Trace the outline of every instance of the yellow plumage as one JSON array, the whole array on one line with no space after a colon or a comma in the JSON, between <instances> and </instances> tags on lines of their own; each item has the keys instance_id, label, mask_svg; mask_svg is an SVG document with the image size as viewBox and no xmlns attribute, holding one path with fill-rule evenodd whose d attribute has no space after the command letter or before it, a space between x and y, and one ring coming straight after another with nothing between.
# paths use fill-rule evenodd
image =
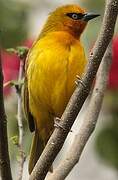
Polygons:
<instances>
[{"instance_id":1,"label":"yellow plumage","mask_svg":"<svg viewBox=\"0 0 118 180\"><path fill-rule=\"evenodd\" d=\"M54 117L61 117L62 114L75 88L76 75L79 75L81 77L85 69L86 61L84 50L80 42L80 35L85 27L87 22L79 20L77 21L66 15L69 13L74 13L83 14L86 12L78 6L74 5L69 5L57 9L51 14L40 35L28 54L26 66L26 76L24 94L24 106L27 117L29 121L29 125L32 132L35 129L34 141L33 142L29 166L30 174L43 149L47 142L54 128Z\"/></svg>"}]
</instances>

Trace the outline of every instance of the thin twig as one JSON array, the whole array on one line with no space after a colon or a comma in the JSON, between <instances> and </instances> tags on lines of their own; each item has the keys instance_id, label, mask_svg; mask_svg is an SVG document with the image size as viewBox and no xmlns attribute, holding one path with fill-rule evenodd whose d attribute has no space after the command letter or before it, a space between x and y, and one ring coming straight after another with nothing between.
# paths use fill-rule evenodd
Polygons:
<instances>
[{"instance_id":1,"label":"thin twig","mask_svg":"<svg viewBox=\"0 0 118 180\"><path fill-rule=\"evenodd\" d=\"M83 121L80 128L79 129L79 133L76 135L71 147L66 156L59 165L53 173L53 174L49 176L48 180L64 180L70 172L74 166L78 163L79 160L84 147L86 144L96 125L99 114L101 108L104 95L107 85L108 76L111 63L112 55L111 44L110 44L101 63L100 67L97 74L97 77L95 85L90 102L86 112L83 118Z\"/></svg>"},{"instance_id":2,"label":"thin twig","mask_svg":"<svg viewBox=\"0 0 118 180\"><path fill-rule=\"evenodd\" d=\"M26 47L21 46L19 47L14 48L16 49L12 48L6 50L8 51L6 52L13 53L17 54L20 59L20 63L19 72L18 81L14 81L14 80L6 82L4 85L4 87L9 86L7 85L13 86L17 89L16 90L18 100L17 117L18 125L19 135L18 144L17 144L19 152L19 165L18 176L18 180L22 180L23 172L23 168L25 160L26 159L25 154L23 148L23 138L24 134L23 129L23 121L22 104L22 99L21 94L23 82L22 78L23 80L24 66L25 60L29 49Z\"/></svg>"},{"instance_id":3,"label":"thin twig","mask_svg":"<svg viewBox=\"0 0 118 180\"><path fill-rule=\"evenodd\" d=\"M101 32L93 50L93 55L91 55L89 59L89 63L86 74L84 75L83 79L83 83L84 83L86 87L85 87L81 85L79 88L77 87L68 104L65 111L62 116L60 123L60 125L64 128L56 128L53 133L48 142L42 154L36 164L30 176L30 180L43 180L45 177L55 158L62 147L67 136L79 112L89 93L93 80L94 79L102 58L103 57L108 45L113 37L115 24L116 24L116 20L118 12L118 0L108 0L107 3L102 27L101 28ZM65 129L67 130L62 130Z\"/></svg>"},{"instance_id":4,"label":"thin twig","mask_svg":"<svg viewBox=\"0 0 118 180\"><path fill-rule=\"evenodd\" d=\"M10 53L14 53L18 55L20 59L20 65L19 72L18 81L14 81L14 80L6 82L4 85L4 87L6 87L10 85L10 86L14 86L16 89L18 100L17 118L18 123L19 137L18 143L17 146L18 144L19 156L19 167L18 176L18 180L22 180L23 172L23 168L24 164L26 157L25 159L25 154L23 148L23 134L24 136L23 127L23 118L22 113L23 115L22 110L22 100L21 93L23 82L22 78L23 80L24 66L25 60L29 49L27 47L23 47L19 46L21 47L16 47L16 49L12 48L6 50Z\"/></svg>"},{"instance_id":5,"label":"thin twig","mask_svg":"<svg viewBox=\"0 0 118 180\"><path fill-rule=\"evenodd\" d=\"M10 161L8 148L8 144L7 127L7 118L5 112L4 104L3 91L3 78L2 69L1 60L2 62L1 55L1 50L0 52L0 172L2 180L12 180L11 170L10 165Z\"/></svg>"},{"instance_id":6,"label":"thin twig","mask_svg":"<svg viewBox=\"0 0 118 180\"><path fill-rule=\"evenodd\" d=\"M17 89L18 103L17 118L18 122L19 136L18 149L19 147L19 157L20 155L19 163L18 178L18 180L22 180L23 170L23 168L25 160L25 154L23 148L23 138L24 134L23 127L23 119L22 104L21 91L22 85L19 83L19 85ZM23 77L23 73L24 61L22 60L20 60L20 64L19 73L18 82L21 82L21 81Z\"/></svg>"},{"instance_id":7,"label":"thin twig","mask_svg":"<svg viewBox=\"0 0 118 180\"><path fill-rule=\"evenodd\" d=\"M24 71L24 65L28 51L29 49L26 47L18 47L15 49L11 49L11 50L9 49L8 51L14 52L19 56L20 60L20 66L19 71L18 82L12 82L13 85L15 85L18 98L18 102L17 117L18 122L19 136L18 149L19 147L19 157L20 155L19 162L18 179L18 180L22 180L23 172L23 168L26 157L25 154L23 147L23 138L24 134L23 125L23 120L22 103L22 98L21 94L23 82L22 82Z\"/></svg>"}]
</instances>

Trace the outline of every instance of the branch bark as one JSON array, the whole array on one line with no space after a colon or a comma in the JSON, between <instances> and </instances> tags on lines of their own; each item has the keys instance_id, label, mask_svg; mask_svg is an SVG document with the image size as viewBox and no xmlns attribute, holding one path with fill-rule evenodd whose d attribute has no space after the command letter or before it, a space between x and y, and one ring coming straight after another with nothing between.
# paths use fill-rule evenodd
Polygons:
<instances>
[{"instance_id":1,"label":"branch bark","mask_svg":"<svg viewBox=\"0 0 118 180\"><path fill-rule=\"evenodd\" d=\"M108 47L104 57L99 68L95 85L91 98L90 103L84 116L83 121L79 130L79 133L76 135L71 147L65 158L59 165L53 173L49 176L48 180L64 180L70 172L72 169L78 162L80 158L81 154L83 150L96 125L99 114L101 108L104 95L107 85L108 76L112 58L112 54L111 43L110 43L109 47Z\"/></svg>"},{"instance_id":2,"label":"branch bark","mask_svg":"<svg viewBox=\"0 0 118 180\"><path fill-rule=\"evenodd\" d=\"M5 112L4 104L3 91L3 78L1 60L1 51L0 53L0 166L1 176L2 180L12 180L11 170L10 166L10 162L8 149L8 145L7 128L7 120Z\"/></svg>"},{"instance_id":3,"label":"branch bark","mask_svg":"<svg viewBox=\"0 0 118 180\"><path fill-rule=\"evenodd\" d=\"M107 48L107 47L111 40L114 32L114 29L118 12L118 0L107 0L107 1L104 18L99 37L96 43L94 48L93 53L89 58L89 63L86 74L84 75L83 79L83 83L84 83L86 87L85 87L81 85L79 88L77 87L72 96L68 104L64 113L63 114L61 119L60 124L63 128L56 128L53 133L48 142L43 152L35 166L30 176L30 180L43 180L45 177L51 165L58 153L62 147L67 136L81 108L89 93L93 80L94 79L99 66L103 56Z\"/></svg>"}]
</instances>

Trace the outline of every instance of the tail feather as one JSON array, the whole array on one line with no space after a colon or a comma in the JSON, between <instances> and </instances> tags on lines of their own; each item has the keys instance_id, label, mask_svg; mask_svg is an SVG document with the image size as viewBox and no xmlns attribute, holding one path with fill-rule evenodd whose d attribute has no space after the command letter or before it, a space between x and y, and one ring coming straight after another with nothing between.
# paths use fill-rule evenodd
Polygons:
<instances>
[{"instance_id":1,"label":"tail feather","mask_svg":"<svg viewBox=\"0 0 118 180\"><path fill-rule=\"evenodd\" d=\"M42 139L40 137L38 132L36 130L34 135L32 144L31 149L30 155L29 166L28 171L29 169L29 173L30 175L33 169L41 154L44 148L44 143Z\"/></svg>"}]
</instances>

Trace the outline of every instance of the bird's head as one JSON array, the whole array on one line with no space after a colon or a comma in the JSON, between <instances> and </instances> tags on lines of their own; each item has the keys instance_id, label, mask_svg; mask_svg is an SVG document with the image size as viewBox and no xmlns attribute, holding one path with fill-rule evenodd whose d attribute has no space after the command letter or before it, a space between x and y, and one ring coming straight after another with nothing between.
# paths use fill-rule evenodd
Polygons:
<instances>
[{"instance_id":1,"label":"bird's head","mask_svg":"<svg viewBox=\"0 0 118 180\"><path fill-rule=\"evenodd\" d=\"M67 5L59 7L56 10L51 13L50 14L46 23L43 30L44 34L48 32L55 31L66 31L70 33L77 38L79 38L85 27L89 20L90 20L99 16L98 14L90 13L89 13L85 10L81 8L77 5Z\"/></svg>"}]
</instances>

